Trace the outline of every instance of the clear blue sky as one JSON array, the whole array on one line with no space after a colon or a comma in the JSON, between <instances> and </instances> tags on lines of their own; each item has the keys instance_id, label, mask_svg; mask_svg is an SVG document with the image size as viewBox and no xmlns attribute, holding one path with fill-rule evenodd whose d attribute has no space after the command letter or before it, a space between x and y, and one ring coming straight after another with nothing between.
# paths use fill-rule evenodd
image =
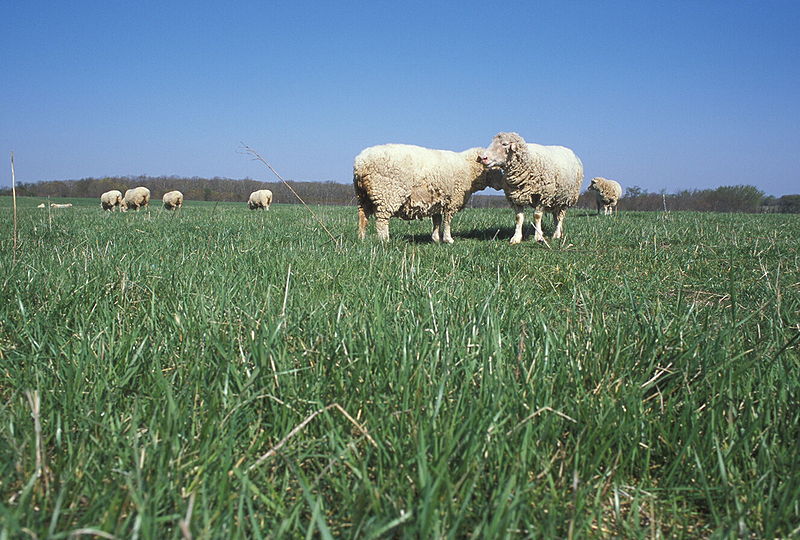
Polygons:
<instances>
[{"instance_id":1,"label":"clear blue sky","mask_svg":"<svg viewBox=\"0 0 800 540\"><path fill-rule=\"evenodd\" d=\"M3 152L0 186L10 186L9 152L15 151L18 181L142 174L273 179L268 170L239 152L240 141L258 150L287 179L351 182L353 157L364 147L393 141L454 150L487 145L498 131L517 131L530 142L567 145L581 157L587 177L604 176L654 191L750 183L773 195L800 192L800 1L552 2L319 1L186 3L103 1L50 2L0 0L3 28L0 34L0 148Z\"/></svg>"}]
</instances>

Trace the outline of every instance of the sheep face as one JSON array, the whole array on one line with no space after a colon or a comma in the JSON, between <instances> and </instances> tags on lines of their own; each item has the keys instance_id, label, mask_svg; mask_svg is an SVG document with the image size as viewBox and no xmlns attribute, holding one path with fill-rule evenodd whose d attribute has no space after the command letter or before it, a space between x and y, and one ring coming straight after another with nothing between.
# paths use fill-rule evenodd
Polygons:
<instances>
[{"instance_id":1,"label":"sheep face","mask_svg":"<svg viewBox=\"0 0 800 540\"><path fill-rule=\"evenodd\" d=\"M512 159L513 155L525 147L525 142L523 138L515 133L504 132L496 135L493 139L490 145L483 153L480 158L480 162L486 167L490 169L504 169Z\"/></svg>"},{"instance_id":2,"label":"sheep face","mask_svg":"<svg viewBox=\"0 0 800 540\"><path fill-rule=\"evenodd\" d=\"M590 190L595 191L599 191L597 187L597 179L595 178L593 178L590 183L590 184L587 189Z\"/></svg>"}]
</instances>

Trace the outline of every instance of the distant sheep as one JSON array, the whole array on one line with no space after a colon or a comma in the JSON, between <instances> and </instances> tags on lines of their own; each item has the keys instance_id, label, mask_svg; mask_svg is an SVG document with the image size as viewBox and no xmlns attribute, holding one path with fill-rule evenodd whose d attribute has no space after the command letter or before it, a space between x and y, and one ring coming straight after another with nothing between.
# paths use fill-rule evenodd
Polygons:
<instances>
[{"instance_id":1,"label":"distant sheep","mask_svg":"<svg viewBox=\"0 0 800 540\"><path fill-rule=\"evenodd\" d=\"M37 205L37 208L46 208L46 207L45 203L39 203L41 204Z\"/></svg>"},{"instance_id":2,"label":"distant sheep","mask_svg":"<svg viewBox=\"0 0 800 540\"><path fill-rule=\"evenodd\" d=\"M50 206L52 208L70 208L73 206L72 203L66 203L62 204L58 203L51 203Z\"/></svg>"},{"instance_id":3,"label":"distant sheep","mask_svg":"<svg viewBox=\"0 0 800 540\"><path fill-rule=\"evenodd\" d=\"M602 207L604 215L612 215L616 210L617 204L622 194L622 187L618 182L601 177L596 177L592 179L588 190L595 192L598 215Z\"/></svg>"},{"instance_id":4,"label":"distant sheep","mask_svg":"<svg viewBox=\"0 0 800 540\"><path fill-rule=\"evenodd\" d=\"M100 198L102 209L108 211L112 211L116 208L120 211L124 211L128 208L122 194L119 190L111 190L102 194Z\"/></svg>"},{"instance_id":5,"label":"distant sheep","mask_svg":"<svg viewBox=\"0 0 800 540\"><path fill-rule=\"evenodd\" d=\"M137 187L132 189L127 190L124 197L124 201L127 207L138 211L140 208L148 206L150 198L150 190L145 187Z\"/></svg>"},{"instance_id":6,"label":"distant sheep","mask_svg":"<svg viewBox=\"0 0 800 540\"><path fill-rule=\"evenodd\" d=\"M266 188L261 190L258 190L251 193L248 200L248 205L251 210L259 209L268 210L272 202L273 196L272 192Z\"/></svg>"},{"instance_id":7,"label":"distant sheep","mask_svg":"<svg viewBox=\"0 0 800 540\"><path fill-rule=\"evenodd\" d=\"M516 223L515 232L509 243L516 244L522 242L522 231L524 220L524 208L531 205L534 209L535 241L544 242L540 221L545 210L553 215L555 230L552 238L561 238L566 209L577 203L583 178L583 167L581 162L571 149L560 146L546 146L526 143L522 137L516 133L500 133L493 138L491 144L481 156L482 163L489 169L499 169L503 171L503 187L506 197L516 214Z\"/></svg>"},{"instance_id":8,"label":"distant sheep","mask_svg":"<svg viewBox=\"0 0 800 540\"><path fill-rule=\"evenodd\" d=\"M451 217L465 206L472 193L484 189L488 186L499 187L499 174L485 169L478 160L483 149L474 148L460 152L430 149L412 145L396 144L387 144L366 148L355 158L353 183L358 202L358 237L364 240L369 217L375 215L377 235L381 241L389 240L389 221L392 216L407 220L431 217L433 224L432 238L434 242L454 243L450 229Z\"/></svg>"},{"instance_id":9,"label":"distant sheep","mask_svg":"<svg viewBox=\"0 0 800 540\"><path fill-rule=\"evenodd\" d=\"M162 199L163 201L164 208L168 210L180 209L182 206L184 197L180 191L175 190L165 193Z\"/></svg>"}]
</instances>

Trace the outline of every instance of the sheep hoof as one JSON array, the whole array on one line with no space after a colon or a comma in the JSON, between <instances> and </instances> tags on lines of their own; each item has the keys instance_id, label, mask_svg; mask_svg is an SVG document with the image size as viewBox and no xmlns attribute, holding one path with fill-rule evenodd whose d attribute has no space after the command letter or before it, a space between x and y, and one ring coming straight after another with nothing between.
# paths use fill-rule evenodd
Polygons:
<instances>
[{"instance_id":1,"label":"sheep hoof","mask_svg":"<svg viewBox=\"0 0 800 540\"><path fill-rule=\"evenodd\" d=\"M453 238L451 237L447 237L449 238L445 238L443 241L448 244L453 244L454 242Z\"/></svg>"},{"instance_id":2,"label":"sheep hoof","mask_svg":"<svg viewBox=\"0 0 800 540\"><path fill-rule=\"evenodd\" d=\"M521 237L512 237L510 241L510 244L514 245L515 244L520 244L521 242Z\"/></svg>"}]
</instances>

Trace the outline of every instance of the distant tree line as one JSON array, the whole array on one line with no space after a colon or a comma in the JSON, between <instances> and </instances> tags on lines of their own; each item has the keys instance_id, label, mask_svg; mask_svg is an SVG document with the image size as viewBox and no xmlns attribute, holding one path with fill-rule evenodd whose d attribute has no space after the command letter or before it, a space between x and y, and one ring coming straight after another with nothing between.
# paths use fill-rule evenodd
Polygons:
<instances>
[{"instance_id":1,"label":"distant tree line","mask_svg":"<svg viewBox=\"0 0 800 540\"><path fill-rule=\"evenodd\" d=\"M249 179L210 178L167 176L152 177L148 176L126 176L122 177L87 178L78 180L30 182L17 185L17 194L21 196L56 197L99 197L103 192L115 189L124 192L128 189L139 186L147 187L151 192L152 199L160 199L163 194L172 190L178 190L183 193L186 201L215 201L246 202L251 192L261 189L270 189L273 193L273 201L279 203L297 203L297 197L281 182L266 182ZM300 182L288 181L288 183L307 204L338 205L356 204L352 185L332 182Z\"/></svg>"},{"instance_id":2,"label":"distant tree line","mask_svg":"<svg viewBox=\"0 0 800 540\"><path fill-rule=\"evenodd\" d=\"M684 190L669 194L664 191L653 193L635 185L624 189L626 190L618 205L620 210L650 211L699 211L756 213L767 212L800 213L800 195L785 195L780 197L768 196L756 187L749 185L722 186L714 189ZM578 202L578 206L584 208L596 208L594 193L584 192Z\"/></svg>"},{"instance_id":3,"label":"distant tree line","mask_svg":"<svg viewBox=\"0 0 800 540\"><path fill-rule=\"evenodd\" d=\"M122 191L137 186L144 186L151 190L153 198L157 200L166 192L176 189L181 191L187 200L246 202L250 193L259 189L271 189L276 203L298 203L296 196L281 182L263 182L247 178L243 179L160 176L126 176L122 177L87 178L74 180L22 183L17 186L17 195L44 197L99 197L103 192L114 189ZM722 186L714 189L684 190L669 194L664 191L653 193L635 185L627 188L618 206L621 210L649 211L680 210L726 212L765 212L800 213L800 194L786 195L780 197L768 196L762 191L751 185ZM307 204L336 205L354 205L356 201L351 184L328 181L306 182L288 181L290 185ZM503 195L477 194L470 199L469 206L475 208L509 207ZM581 208L595 209L594 193L584 192L576 205ZM10 189L4 189L1 194L10 195Z\"/></svg>"}]
</instances>

